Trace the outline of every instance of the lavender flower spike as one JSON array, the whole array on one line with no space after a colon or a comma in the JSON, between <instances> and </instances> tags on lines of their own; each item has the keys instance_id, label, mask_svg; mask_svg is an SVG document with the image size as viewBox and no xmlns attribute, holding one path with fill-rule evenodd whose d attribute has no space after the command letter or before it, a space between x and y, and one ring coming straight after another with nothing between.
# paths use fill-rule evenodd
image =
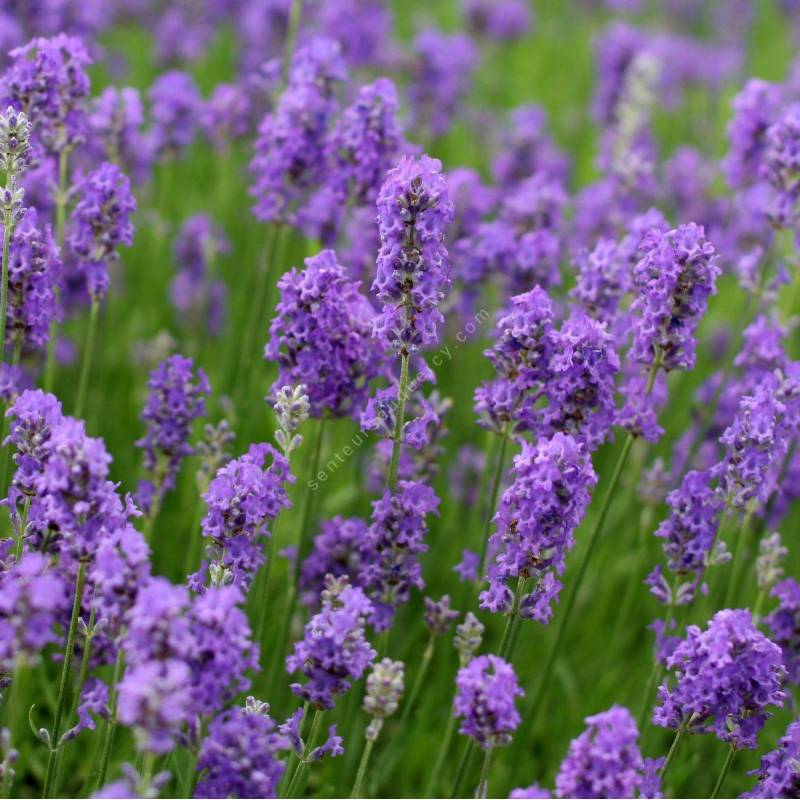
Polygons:
<instances>
[{"instance_id":1,"label":"lavender flower spike","mask_svg":"<svg viewBox=\"0 0 800 800\"><path fill-rule=\"evenodd\" d=\"M383 307L375 322L375 335L386 338L401 354L413 352L422 346L433 344L437 339L436 327L443 320L438 308L450 283L448 252L444 244L445 233L454 216L454 207L449 198L447 183L438 160L423 156L418 160L404 157L398 166L390 170L377 198L378 220L381 245L377 260L377 275L372 288Z\"/></svg>"}]
</instances>

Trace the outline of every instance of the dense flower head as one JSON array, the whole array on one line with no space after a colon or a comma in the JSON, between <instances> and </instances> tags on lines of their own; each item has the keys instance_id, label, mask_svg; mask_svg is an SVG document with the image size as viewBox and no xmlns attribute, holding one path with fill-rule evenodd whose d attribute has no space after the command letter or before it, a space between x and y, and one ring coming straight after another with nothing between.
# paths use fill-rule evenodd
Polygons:
<instances>
[{"instance_id":1,"label":"dense flower head","mask_svg":"<svg viewBox=\"0 0 800 800\"><path fill-rule=\"evenodd\" d=\"M214 265L219 256L230 251L230 243L222 229L206 213L189 216L182 224L174 243L174 254L178 270L170 286L170 296L180 316L191 324L206 327L215 334L221 329L224 321L227 290L226 284L214 277Z\"/></svg>"},{"instance_id":2,"label":"dense flower head","mask_svg":"<svg viewBox=\"0 0 800 800\"><path fill-rule=\"evenodd\" d=\"M592 250L580 249L575 258L577 273L576 285L570 292L571 296L580 303L589 315L599 321L613 324L618 318L621 300L632 289L632 275L629 267L619 252L615 241L611 239L600 239Z\"/></svg>"},{"instance_id":3,"label":"dense flower head","mask_svg":"<svg viewBox=\"0 0 800 800\"><path fill-rule=\"evenodd\" d=\"M330 0L314 10L319 28L327 35L341 44L345 60L349 65L365 67L374 67L391 60L392 45L390 41L392 30L392 17L389 6L382 0Z\"/></svg>"},{"instance_id":4,"label":"dense flower head","mask_svg":"<svg viewBox=\"0 0 800 800\"><path fill-rule=\"evenodd\" d=\"M245 136L251 132L253 111L252 102L244 85L233 83L218 83L204 105L200 120L200 124L205 134L217 150L222 152L229 148L232 142Z\"/></svg>"},{"instance_id":5,"label":"dense flower head","mask_svg":"<svg viewBox=\"0 0 800 800\"><path fill-rule=\"evenodd\" d=\"M377 662L373 662L371 671L366 680L366 690L363 702L363 708L372 719L365 733L365 737L369 740L373 740L377 738L383 720L394 713L397 709L404 690L404 667L403 662L385 658Z\"/></svg>"},{"instance_id":6,"label":"dense flower head","mask_svg":"<svg viewBox=\"0 0 800 800\"><path fill-rule=\"evenodd\" d=\"M192 359L177 354L169 357L154 369L148 380L149 395L141 416L147 429L144 437L136 442L145 452L144 464L148 470L163 473L155 477L161 482L156 488L161 491L172 488L183 458L194 453L188 442L192 422L206 413L204 396L210 394L210 385L202 368L195 375Z\"/></svg>"},{"instance_id":7,"label":"dense flower head","mask_svg":"<svg viewBox=\"0 0 800 800\"><path fill-rule=\"evenodd\" d=\"M520 721L520 716L516 706L516 698L525 695L519 685L512 665L496 655L484 655L472 659L467 665L460 668L456 677L456 693L454 703L454 715L462 718L459 730L462 734L470 736L485 750L508 744Z\"/></svg>"},{"instance_id":8,"label":"dense flower head","mask_svg":"<svg viewBox=\"0 0 800 800\"><path fill-rule=\"evenodd\" d=\"M377 260L377 274L372 289L384 307L375 322L375 334L385 338L400 351L409 352L437 341L436 327L443 320L438 308L450 283L448 252L444 244L445 234L454 214L454 208L448 194L448 185L438 160L423 156L417 160L406 156L389 172L377 198L378 220L381 245Z\"/></svg>"},{"instance_id":9,"label":"dense flower head","mask_svg":"<svg viewBox=\"0 0 800 800\"><path fill-rule=\"evenodd\" d=\"M41 225L35 208L28 208L13 229L9 253L8 302L6 332L9 341L18 342L24 348L40 348L48 342L51 323L60 317L60 308L56 292L61 272L61 263L57 247L49 225Z\"/></svg>"},{"instance_id":10,"label":"dense flower head","mask_svg":"<svg viewBox=\"0 0 800 800\"><path fill-rule=\"evenodd\" d=\"M229 462L219 469L203 496L208 510L202 522L202 534L210 540L209 559L217 574L212 575L212 582L240 585L246 590L264 560L264 540L271 535L267 525L279 515L281 509L290 505L284 484L292 480L287 459L269 444L252 444L245 455ZM205 577L207 566L205 562L197 578Z\"/></svg>"},{"instance_id":11,"label":"dense flower head","mask_svg":"<svg viewBox=\"0 0 800 800\"><path fill-rule=\"evenodd\" d=\"M312 549L302 565L300 575L300 584L301 598L306 605L315 606L319 604L321 594L325 585L325 578L329 574L336 578L347 575L353 583L357 583L361 574L362 552L364 548L368 524L359 517L345 518L337 516L329 520L322 522L320 531L314 538Z\"/></svg>"},{"instance_id":12,"label":"dense flower head","mask_svg":"<svg viewBox=\"0 0 800 800\"><path fill-rule=\"evenodd\" d=\"M766 623L770 633L770 638L782 649L784 666L786 670L788 680L794 684L800 684L800 585L794 578L787 578L774 586L770 594L778 600L778 605L766 619Z\"/></svg>"},{"instance_id":13,"label":"dense flower head","mask_svg":"<svg viewBox=\"0 0 800 800\"><path fill-rule=\"evenodd\" d=\"M557 578L564 570L566 556L574 544L574 530L581 520L590 499L590 491L597 479L585 451L572 436L558 432L549 439L539 439L534 445L524 440L521 453L514 459L514 481L503 494L494 520L496 528L489 541L496 553L494 562L489 568L490 587L480 594L480 606L495 612L507 611L512 605L512 593L507 584L511 578L536 578L536 586L521 600L520 615L546 623L552 615L551 603L558 596L561 586Z\"/></svg>"},{"instance_id":14,"label":"dense flower head","mask_svg":"<svg viewBox=\"0 0 800 800\"><path fill-rule=\"evenodd\" d=\"M63 33L50 38L37 38L10 52L11 61L10 66L0 79L0 93L19 110L26 114L33 128L33 135L48 151L59 152L72 148L84 141L87 127L86 103L91 85L85 68L92 62L81 39Z\"/></svg>"},{"instance_id":15,"label":"dense flower head","mask_svg":"<svg viewBox=\"0 0 800 800\"><path fill-rule=\"evenodd\" d=\"M438 602L429 597L424 597L424 621L431 634L438 636L444 635L448 633L454 620L458 618L459 614L457 610L451 608L451 600L449 595L443 595Z\"/></svg>"},{"instance_id":16,"label":"dense flower head","mask_svg":"<svg viewBox=\"0 0 800 800\"><path fill-rule=\"evenodd\" d=\"M194 80L188 73L175 70L162 73L154 82L148 92L151 108L152 125L149 132L150 146L156 158L176 158L192 144L199 124L203 106L202 96Z\"/></svg>"},{"instance_id":17,"label":"dense flower head","mask_svg":"<svg viewBox=\"0 0 800 800\"><path fill-rule=\"evenodd\" d=\"M364 623L373 610L371 602L360 588L349 584L347 578L330 578L326 582L321 611L312 617L306 626L304 638L295 643L292 654L285 659L288 672L300 672L309 679L305 684L296 683L291 685L291 690L318 708L333 708L337 696L346 692L354 679L358 680L375 657L376 652L365 638Z\"/></svg>"},{"instance_id":18,"label":"dense flower head","mask_svg":"<svg viewBox=\"0 0 800 800\"><path fill-rule=\"evenodd\" d=\"M639 731L632 716L627 708L615 705L610 710L585 718L587 729L570 743L568 752L560 767L556 782L557 796L567 798L628 798L653 795L642 793L645 765L638 746Z\"/></svg>"},{"instance_id":19,"label":"dense flower head","mask_svg":"<svg viewBox=\"0 0 800 800\"><path fill-rule=\"evenodd\" d=\"M800 103L793 103L784 109L777 121L766 132L766 148L762 170L764 176L777 193L776 205L772 212L773 221L779 225L790 225L797 220L797 202L800 191L800 117Z\"/></svg>"},{"instance_id":20,"label":"dense flower head","mask_svg":"<svg viewBox=\"0 0 800 800\"><path fill-rule=\"evenodd\" d=\"M739 188L760 178L765 154L768 144L767 132L779 113L782 103L782 90L780 86L762 80L752 79L747 82L739 94L733 99L732 104L734 113L728 127L729 151L723 164L730 184L735 188Z\"/></svg>"},{"instance_id":21,"label":"dense flower head","mask_svg":"<svg viewBox=\"0 0 800 800\"><path fill-rule=\"evenodd\" d=\"M98 160L104 159L120 165L135 183L143 183L149 175L153 156L151 142L146 136L143 130L144 118L144 108L139 90L132 87L106 87L92 102L89 114L89 126L91 133L90 145Z\"/></svg>"},{"instance_id":22,"label":"dense flower head","mask_svg":"<svg viewBox=\"0 0 800 800\"><path fill-rule=\"evenodd\" d=\"M663 548L669 569L680 576L692 575L700 576L704 570L706 560L716 539L724 502L717 492L710 486L711 478L708 472L689 471L684 477L679 487L668 494L666 500L670 513L669 517L661 523L655 532L655 536L664 540ZM684 602L688 602L693 595L693 591L683 595Z\"/></svg>"},{"instance_id":23,"label":"dense flower head","mask_svg":"<svg viewBox=\"0 0 800 800\"><path fill-rule=\"evenodd\" d=\"M131 192L129 180L116 165L105 161L101 166L89 173L79 186L79 197L72 214L72 231L70 237L70 246L78 260L80 268L84 271L88 290L92 298L102 298L107 293L109 284L108 263L118 256L117 250L120 245L131 246L133 239L134 228L130 217L136 212L136 202Z\"/></svg>"},{"instance_id":24,"label":"dense flower head","mask_svg":"<svg viewBox=\"0 0 800 800\"><path fill-rule=\"evenodd\" d=\"M37 552L27 552L19 561L0 573L0 670L6 673L12 673L16 659L22 657L27 660L36 659L45 645L58 640L54 628L69 607L70 598L67 585L63 577L55 570L47 557Z\"/></svg>"},{"instance_id":25,"label":"dense flower head","mask_svg":"<svg viewBox=\"0 0 800 800\"><path fill-rule=\"evenodd\" d=\"M243 597L238 588L232 586L213 588L193 599L185 587L173 585L163 578L153 578L141 587L127 617L128 629L122 644L128 668L119 689L119 715L123 724L135 727L141 746L156 753L166 752L183 726L194 723L196 717L214 714L237 694L250 686L245 672L258 666L258 648L251 643L249 623L241 605Z\"/></svg>"},{"instance_id":26,"label":"dense flower head","mask_svg":"<svg viewBox=\"0 0 800 800\"><path fill-rule=\"evenodd\" d=\"M350 201L360 205L374 202L386 173L395 164L400 153L405 147L402 129L398 119L398 99L394 82L385 78L381 78L373 83L361 87L354 101L341 115L334 126L327 144L331 161L328 168L331 172L330 179L340 194L342 202Z\"/></svg>"},{"instance_id":27,"label":"dense flower head","mask_svg":"<svg viewBox=\"0 0 800 800\"><path fill-rule=\"evenodd\" d=\"M316 417L343 416L359 411L365 399L369 380L377 374L381 364L380 349L371 336L373 311L367 299L359 290L359 283L350 279L332 250L325 250L305 261L306 268L302 271L294 269L285 274L278 282L280 297L270 329L270 338L264 350L265 358L276 361L279 367L278 377L272 388L273 396L282 386L304 384L307 388L311 414Z\"/></svg>"},{"instance_id":28,"label":"dense flower head","mask_svg":"<svg viewBox=\"0 0 800 800\"><path fill-rule=\"evenodd\" d=\"M726 448L725 458L714 469L719 478L721 492L727 501L736 508L747 508L763 506L775 487L774 465L781 465L789 443L784 422L788 411L787 407L779 398L779 380L768 375L756 388L754 393L741 398L737 412L732 423L722 434L720 441Z\"/></svg>"},{"instance_id":29,"label":"dense flower head","mask_svg":"<svg viewBox=\"0 0 800 800\"><path fill-rule=\"evenodd\" d=\"M755 628L749 611L725 609L716 613L705 631L693 625L687 627L686 636L667 659L667 668L675 671L675 686L670 689L666 683L657 690L660 704L654 711L653 720L659 726L676 729L685 723L692 733L711 732L719 739L737 748L755 748L756 736L770 715L766 708L772 705L782 707L785 697L780 685L784 674L781 649Z\"/></svg>"},{"instance_id":30,"label":"dense flower head","mask_svg":"<svg viewBox=\"0 0 800 800\"><path fill-rule=\"evenodd\" d=\"M295 52L289 73L289 81L274 110L267 113L260 124L255 145L255 154L250 166L255 181L250 193L255 197L254 214L259 221L291 221L294 208L304 191L320 180L326 167L325 144L331 119L337 107L333 84L346 78L346 69L338 42L322 37L314 37Z\"/></svg>"},{"instance_id":31,"label":"dense flower head","mask_svg":"<svg viewBox=\"0 0 800 800\"><path fill-rule=\"evenodd\" d=\"M414 112L414 126L428 131L434 136L441 136L447 132L464 98L471 88L474 73L478 63L478 56L475 46L469 36L462 34L444 34L440 30L429 27L421 31L414 40L413 49L412 80L408 90L410 102Z\"/></svg>"},{"instance_id":32,"label":"dense flower head","mask_svg":"<svg viewBox=\"0 0 800 800\"><path fill-rule=\"evenodd\" d=\"M419 556L428 549L424 539L427 533L426 515L437 511L439 500L431 488L419 482L400 480L393 491L386 489L382 497L373 503L372 520L365 535L360 582L372 601L371 622L377 631L382 631L390 625L397 607L408 601L412 588L425 588Z\"/></svg>"},{"instance_id":33,"label":"dense flower head","mask_svg":"<svg viewBox=\"0 0 800 800\"><path fill-rule=\"evenodd\" d=\"M789 725L784 736L780 740L777 747L762 757L759 768L751 773L757 776L758 780L753 790L742 795L743 798L788 798L797 797L800 792L800 720L796 720Z\"/></svg>"},{"instance_id":34,"label":"dense flower head","mask_svg":"<svg viewBox=\"0 0 800 800\"><path fill-rule=\"evenodd\" d=\"M288 749L288 739L280 732L268 712L268 706L264 711L237 706L222 713L211 721L206 738L202 741L197 768L203 772L195 790L195 798L241 797L276 797L278 785L285 771L285 764L280 758L280 752Z\"/></svg>"},{"instance_id":35,"label":"dense flower head","mask_svg":"<svg viewBox=\"0 0 800 800\"><path fill-rule=\"evenodd\" d=\"M706 309L709 296L715 292L715 282L720 272L714 247L706 238L702 227L691 223L665 233L651 228L642 245L643 256L635 268L634 279L636 294L631 310L634 321L634 340L630 355L638 362L650 366L659 362L665 370L693 368L695 360L695 330Z\"/></svg>"}]
</instances>

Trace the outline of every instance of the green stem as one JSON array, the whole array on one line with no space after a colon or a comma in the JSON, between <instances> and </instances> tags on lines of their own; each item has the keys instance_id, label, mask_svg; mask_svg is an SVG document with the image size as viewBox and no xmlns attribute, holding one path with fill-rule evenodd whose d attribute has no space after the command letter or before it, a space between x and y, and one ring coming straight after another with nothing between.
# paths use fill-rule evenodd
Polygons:
<instances>
[{"instance_id":1,"label":"green stem","mask_svg":"<svg viewBox=\"0 0 800 800\"><path fill-rule=\"evenodd\" d=\"M359 764L353 788L350 797L353 798L359 798L363 796L363 787L364 779L372 750L374 743L374 739L367 739Z\"/></svg>"},{"instance_id":2,"label":"green stem","mask_svg":"<svg viewBox=\"0 0 800 800\"><path fill-rule=\"evenodd\" d=\"M485 750L480 779L475 794L475 798L486 798L489 796L488 791L488 783L492 752L492 748L491 747Z\"/></svg>"},{"instance_id":3,"label":"green stem","mask_svg":"<svg viewBox=\"0 0 800 800\"><path fill-rule=\"evenodd\" d=\"M268 541L266 563L261 573L257 578L257 587L254 593L256 602L258 606L258 621L256 629L256 640L263 648L266 623L269 591L273 564L277 550L276 544L282 512L279 510L272 526L272 531Z\"/></svg>"},{"instance_id":4,"label":"green stem","mask_svg":"<svg viewBox=\"0 0 800 800\"><path fill-rule=\"evenodd\" d=\"M43 797L49 797L52 789L58 744L61 731L61 726L67 699L67 693L75 642L78 621L85 582L87 563L85 559L80 559L76 582L71 617L68 632L53 724L50 734L50 746L44 783Z\"/></svg>"},{"instance_id":5,"label":"green stem","mask_svg":"<svg viewBox=\"0 0 800 800\"><path fill-rule=\"evenodd\" d=\"M203 516L203 510L205 506L203 496L207 488L207 482L202 482L206 488L202 486L198 487L198 494L194 506L191 525L189 533L190 544L187 550L187 556L184 568L184 573L189 574L198 563L203 539L202 532L200 528Z\"/></svg>"},{"instance_id":6,"label":"green stem","mask_svg":"<svg viewBox=\"0 0 800 800\"><path fill-rule=\"evenodd\" d=\"M116 727L118 692L117 688L122 675L124 660L123 650L119 648L117 654L112 681L110 689L109 706L110 713L104 727L104 733L99 767L94 788L95 793L105 784Z\"/></svg>"},{"instance_id":7,"label":"green stem","mask_svg":"<svg viewBox=\"0 0 800 800\"><path fill-rule=\"evenodd\" d=\"M324 439L325 423L325 418L321 417L317 422L317 428L312 450L311 470L307 478L303 498L303 514L297 548L297 555L294 567L293 581L294 589L294 599L296 600L302 562L306 555L314 505L313 500L312 484L319 470ZM293 601L291 611L295 610Z\"/></svg>"},{"instance_id":8,"label":"green stem","mask_svg":"<svg viewBox=\"0 0 800 800\"><path fill-rule=\"evenodd\" d=\"M31 501L31 496L26 496L23 507L23 512L20 521L20 525L15 546L15 558L16 562L19 562L24 548L24 541Z\"/></svg>"},{"instance_id":9,"label":"green stem","mask_svg":"<svg viewBox=\"0 0 800 800\"><path fill-rule=\"evenodd\" d=\"M92 297L89 318L82 361L74 416L79 419L82 418L88 386L88 383L95 344L96 331L99 306L99 298Z\"/></svg>"},{"instance_id":10,"label":"green stem","mask_svg":"<svg viewBox=\"0 0 800 800\"><path fill-rule=\"evenodd\" d=\"M415 705L431 662L434 651L436 638L432 632L422 656L421 662L417 671L414 683L405 703L400 718L400 728L405 730L405 724L408 720Z\"/></svg>"},{"instance_id":11,"label":"green stem","mask_svg":"<svg viewBox=\"0 0 800 800\"><path fill-rule=\"evenodd\" d=\"M451 746L456 727L456 719L451 710L448 716L448 721L444 736L434 765L429 775L428 781L425 787L423 797L434 797L437 789L440 783L440 775Z\"/></svg>"},{"instance_id":12,"label":"green stem","mask_svg":"<svg viewBox=\"0 0 800 800\"><path fill-rule=\"evenodd\" d=\"M500 658L509 660L511 646L513 639L513 630L518 623L520 603L524 592L526 581L523 577L518 577L512 607L508 615L502 637L498 653Z\"/></svg>"},{"instance_id":13,"label":"green stem","mask_svg":"<svg viewBox=\"0 0 800 800\"><path fill-rule=\"evenodd\" d=\"M470 736L466 743L457 767L452 789L450 794L450 798L458 798L460 795L461 786L463 783L468 770L474 749L474 741Z\"/></svg>"},{"instance_id":14,"label":"green stem","mask_svg":"<svg viewBox=\"0 0 800 800\"><path fill-rule=\"evenodd\" d=\"M509 436L508 431L504 429L501 433L500 448L491 491L490 504L487 510L482 534L479 567L478 580L482 581L486 571L486 565L489 535L494 517L500 488L502 482Z\"/></svg>"},{"instance_id":15,"label":"green stem","mask_svg":"<svg viewBox=\"0 0 800 800\"><path fill-rule=\"evenodd\" d=\"M289 70L297 37L303 4L302 0L292 0L290 10L281 70L281 86L285 88L288 78Z\"/></svg>"},{"instance_id":16,"label":"green stem","mask_svg":"<svg viewBox=\"0 0 800 800\"><path fill-rule=\"evenodd\" d=\"M283 797L288 798L295 797L295 791L302 790L302 783L308 763L308 754L315 748L324 713L324 709L317 709L314 716L310 733L306 742L303 754L292 776L287 789Z\"/></svg>"},{"instance_id":17,"label":"green stem","mask_svg":"<svg viewBox=\"0 0 800 800\"><path fill-rule=\"evenodd\" d=\"M95 617L95 609L92 605L86 634L84 638L84 644L72 708L68 720L73 719L77 716L84 685L87 679L91 654L91 647ZM64 755L67 742L62 744L57 742L57 761L53 793L57 796L59 795L62 779Z\"/></svg>"},{"instance_id":18,"label":"green stem","mask_svg":"<svg viewBox=\"0 0 800 800\"><path fill-rule=\"evenodd\" d=\"M733 747L730 747L721 771L719 775L712 791L709 797L713 800L718 797L733 761L736 751Z\"/></svg>"},{"instance_id":19,"label":"green stem","mask_svg":"<svg viewBox=\"0 0 800 800\"><path fill-rule=\"evenodd\" d=\"M403 430L405 419L405 412L408 388L409 372L409 355L403 351L401 355L401 370L398 390L397 405L395 411L395 421L392 452L387 479L387 487L390 491L394 490L396 484L399 461L402 445Z\"/></svg>"},{"instance_id":20,"label":"green stem","mask_svg":"<svg viewBox=\"0 0 800 800\"><path fill-rule=\"evenodd\" d=\"M69 150L65 148L59 152L59 179L55 199L55 236L59 251L63 252L66 215L68 172ZM52 391L55 372L55 349L58 337L59 327L58 321L54 320L50 325L45 368L44 373L44 390L48 392ZM60 290L56 289L57 295Z\"/></svg>"},{"instance_id":21,"label":"green stem","mask_svg":"<svg viewBox=\"0 0 800 800\"><path fill-rule=\"evenodd\" d=\"M686 732L687 723L683 722L679 727L673 740L664 763L660 771L662 782L662 784L669 767L674 759L680 744Z\"/></svg>"},{"instance_id":22,"label":"green stem","mask_svg":"<svg viewBox=\"0 0 800 800\"><path fill-rule=\"evenodd\" d=\"M753 515L753 511L747 511L741 524L737 528L736 538L731 563L731 573L730 578L726 592L723 608L730 608L734 600L742 569L742 559L741 555L745 541L748 537L750 531L750 527Z\"/></svg>"},{"instance_id":23,"label":"green stem","mask_svg":"<svg viewBox=\"0 0 800 800\"><path fill-rule=\"evenodd\" d=\"M4 496L6 495L8 486L7 479L11 457L11 446L6 447L4 443L6 442L9 421L6 415L7 405L3 403L0 407L2 415L2 420L0 420L0 448L2 448L2 455L0 459L0 493ZM22 338L20 337L16 340L12 358L12 367L15 367L21 362Z\"/></svg>"}]
</instances>

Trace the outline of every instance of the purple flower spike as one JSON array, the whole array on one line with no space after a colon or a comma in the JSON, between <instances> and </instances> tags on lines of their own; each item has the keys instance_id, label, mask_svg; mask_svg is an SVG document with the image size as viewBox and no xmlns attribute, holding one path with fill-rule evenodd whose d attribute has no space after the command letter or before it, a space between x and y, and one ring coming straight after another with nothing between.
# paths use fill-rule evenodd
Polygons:
<instances>
[{"instance_id":1,"label":"purple flower spike","mask_svg":"<svg viewBox=\"0 0 800 800\"><path fill-rule=\"evenodd\" d=\"M574 544L574 530L582 519L590 498L590 490L598 480L586 453L572 437L558 432L551 439L541 439L535 444L523 442L522 451L514 460L514 482L503 494L495 519L496 529L490 540L490 546L496 549L495 561L489 568L489 588L480 594L480 606L496 613L508 611L512 603L512 593L507 584L511 578L534 578L536 582L531 591L522 598L520 616L547 623L552 615L551 603L558 597L561 585L557 578L564 570L566 556Z\"/></svg>"},{"instance_id":2,"label":"purple flower spike","mask_svg":"<svg viewBox=\"0 0 800 800\"><path fill-rule=\"evenodd\" d=\"M450 284L448 253L444 243L446 231L453 218L455 208L449 199L447 182L441 171L441 162L423 155L418 161L404 156L398 166L390 171L379 193L377 203L381 246L377 261L377 275L372 288L384 307L375 322L375 335L386 338L398 351L407 353L437 342L436 326L444 319L437 308Z\"/></svg>"},{"instance_id":3,"label":"purple flower spike","mask_svg":"<svg viewBox=\"0 0 800 800\"><path fill-rule=\"evenodd\" d=\"M173 70L164 73L156 79L149 91L153 124L150 133L150 145L155 156L160 159L178 157L192 144L201 118L203 103L199 90L192 77L186 73Z\"/></svg>"},{"instance_id":4,"label":"purple flower spike","mask_svg":"<svg viewBox=\"0 0 800 800\"><path fill-rule=\"evenodd\" d=\"M758 777L758 782L751 792L743 794L742 798L788 798L797 797L800 793L800 771L797 766L800 761L800 719L789 725L784 736L780 740L777 748L761 758L760 767L751 773Z\"/></svg>"},{"instance_id":5,"label":"purple flower spike","mask_svg":"<svg viewBox=\"0 0 800 800\"><path fill-rule=\"evenodd\" d=\"M207 737L202 743L197 768L204 773L195 790L195 798L242 797L276 797L278 786L285 770L285 764L280 758L280 752L288 749L288 742L269 715L267 707L264 711L248 708L237 707L224 712L211 722Z\"/></svg>"},{"instance_id":6,"label":"purple flower spike","mask_svg":"<svg viewBox=\"0 0 800 800\"><path fill-rule=\"evenodd\" d=\"M279 368L278 378L270 390L273 397L284 386L306 385L310 404L310 412L315 418L329 415L339 417L360 412L366 397L369 381L378 374L382 364L380 345L371 337L373 312L368 300L359 290L359 283L350 279L332 250L324 250L316 256L305 260L306 267L303 271L291 270L279 280L280 299L270 329L270 339L265 348L265 358L277 361Z\"/></svg>"},{"instance_id":7,"label":"purple flower spike","mask_svg":"<svg viewBox=\"0 0 800 800\"><path fill-rule=\"evenodd\" d=\"M323 595L322 610L312 618L306 626L304 639L295 643L293 652L286 660L287 672L300 672L308 678L307 684L292 683L291 690L318 708L333 709L337 697L349 690L352 680L358 680L375 657L376 652L365 638L364 626L367 618L372 612L372 604L360 588L349 585L346 577L336 579L328 577Z\"/></svg>"},{"instance_id":8,"label":"purple flower spike","mask_svg":"<svg viewBox=\"0 0 800 800\"><path fill-rule=\"evenodd\" d=\"M614 705L610 710L585 718L586 730L570 743L568 752L560 767L556 780L557 796L567 798L626 798L659 796L645 791L647 765L642 758L638 744L639 732L632 716L626 708Z\"/></svg>"},{"instance_id":9,"label":"purple flower spike","mask_svg":"<svg viewBox=\"0 0 800 800\"><path fill-rule=\"evenodd\" d=\"M0 94L9 102L26 114L33 128L34 141L43 145L48 151L57 153L74 148L85 140L87 127L86 104L91 85L85 68L92 62L81 39L62 34L50 38L37 38L10 53L11 64L0 80Z\"/></svg>"},{"instance_id":10,"label":"purple flower spike","mask_svg":"<svg viewBox=\"0 0 800 800\"><path fill-rule=\"evenodd\" d=\"M204 396L210 394L210 385L202 369L194 373L192 359L173 354L152 372L148 381L149 396L141 417L147 429L145 436L136 443L145 450L144 466L152 472L155 482L150 489L140 489L140 495L154 499L173 487L183 459L194 452L188 443L192 422L206 413ZM144 503L145 510L150 509L150 503Z\"/></svg>"},{"instance_id":11,"label":"purple flower spike","mask_svg":"<svg viewBox=\"0 0 800 800\"><path fill-rule=\"evenodd\" d=\"M755 748L757 735L770 715L766 708L770 706L782 706L786 696L780 687L784 672L781 649L755 628L749 611L725 609L716 613L705 631L693 625L687 626L686 637L667 659L667 668L675 671L675 686L670 689L666 683L657 690L660 704L653 712L653 722L659 726L676 729L685 724L692 733L711 733L736 748Z\"/></svg>"},{"instance_id":12,"label":"purple flower spike","mask_svg":"<svg viewBox=\"0 0 800 800\"><path fill-rule=\"evenodd\" d=\"M794 578L787 578L776 585L769 594L778 599L778 606L766 619L766 623L769 630L771 639L782 649L784 666L787 673L787 680L795 685L800 684L800 639L798 635L800 631L800 585Z\"/></svg>"},{"instance_id":13,"label":"purple flower spike","mask_svg":"<svg viewBox=\"0 0 800 800\"><path fill-rule=\"evenodd\" d=\"M89 293L93 300L101 299L106 295L109 286L108 263L118 257L117 249L121 245L131 246L134 230L130 217L136 212L136 202L131 192L129 180L114 163L106 162L86 177L79 187L79 199L72 214L72 230L69 243L78 260L80 269L84 272Z\"/></svg>"},{"instance_id":14,"label":"purple flower spike","mask_svg":"<svg viewBox=\"0 0 800 800\"><path fill-rule=\"evenodd\" d=\"M458 731L473 738L479 746L485 750L508 744L520 722L520 716L515 704L516 698L524 695L511 664L494 655L483 655L475 658L459 670L456 679L456 694L454 702L454 716L463 718Z\"/></svg>"}]
</instances>

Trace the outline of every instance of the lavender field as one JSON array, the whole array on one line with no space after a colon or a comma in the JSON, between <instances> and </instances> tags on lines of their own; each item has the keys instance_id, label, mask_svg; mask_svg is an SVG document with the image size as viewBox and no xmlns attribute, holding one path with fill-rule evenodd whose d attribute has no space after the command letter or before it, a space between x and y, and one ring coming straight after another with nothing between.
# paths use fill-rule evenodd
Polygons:
<instances>
[{"instance_id":1,"label":"lavender field","mask_svg":"<svg viewBox=\"0 0 800 800\"><path fill-rule=\"evenodd\" d=\"M3 797L96 798L480 797L519 798L800 797L800 357L800 2L785 0L0 0L0 405L0 788Z\"/></svg>"}]
</instances>

